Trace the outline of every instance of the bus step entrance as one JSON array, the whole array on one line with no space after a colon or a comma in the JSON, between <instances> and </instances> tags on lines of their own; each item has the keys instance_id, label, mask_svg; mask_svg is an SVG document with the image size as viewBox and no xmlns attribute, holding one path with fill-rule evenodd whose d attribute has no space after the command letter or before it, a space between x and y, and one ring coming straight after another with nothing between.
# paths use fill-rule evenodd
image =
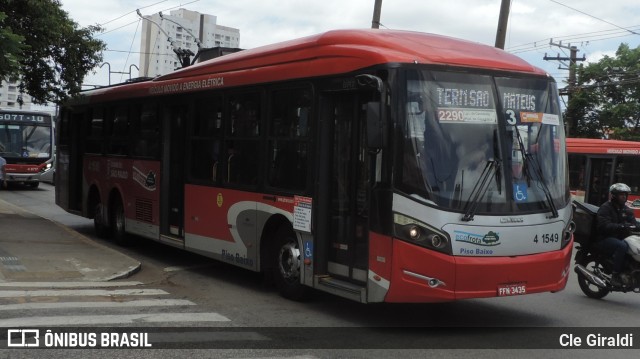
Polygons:
<instances>
[{"instance_id":1,"label":"bus step entrance","mask_svg":"<svg viewBox=\"0 0 640 359\"><path fill-rule=\"evenodd\" d=\"M314 288L337 295L349 299L359 301L365 304L366 300L366 287L362 286L326 275L321 276L315 276Z\"/></svg>"}]
</instances>

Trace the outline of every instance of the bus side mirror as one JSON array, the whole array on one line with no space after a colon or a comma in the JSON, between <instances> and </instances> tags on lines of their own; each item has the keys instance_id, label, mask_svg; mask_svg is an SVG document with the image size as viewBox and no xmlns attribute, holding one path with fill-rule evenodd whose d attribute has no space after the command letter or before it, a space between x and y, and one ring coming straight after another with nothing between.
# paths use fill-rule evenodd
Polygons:
<instances>
[{"instance_id":1,"label":"bus side mirror","mask_svg":"<svg viewBox=\"0 0 640 359\"><path fill-rule=\"evenodd\" d=\"M385 147L386 143L386 129L384 117L381 113L384 111L383 106L380 102L368 102L366 108L367 124L367 147L374 149L379 149Z\"/></svg>"},{"instance_id":2,"label":"bus side mirror","mask_svg":"<svg viewBox=\"0 0 640 359\"><path fill-rule=\"evenodd\" d=\"M372 149L380 149L386 146L386 141L386 88L383 80L377 76L366 74L356 75L356 80L359 87L373 89L380 95L380 101L376 102L367 102L366 109L367 141L367 146Z\"/></svg>"}]
</instances>

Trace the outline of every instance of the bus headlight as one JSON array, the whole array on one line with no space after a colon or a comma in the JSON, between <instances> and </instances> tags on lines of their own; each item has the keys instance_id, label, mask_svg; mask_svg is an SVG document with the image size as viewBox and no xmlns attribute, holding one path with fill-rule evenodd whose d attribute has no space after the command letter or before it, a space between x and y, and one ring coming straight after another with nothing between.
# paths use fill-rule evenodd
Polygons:
<instances>
[{"instance_id":1,"label":"bus headlight","mask_svg":"<svg viewBox=\"0 0 640 359\"><path fill-rule=\"evenodd\" d=\"M434 248L438 248L440 249L444 248L447 244L447 239L437 234L432 234L427 237L427 238L431 243L431 244Z\"/></svg>"},{"instance_id":2,"label":"bus headlight","mask_svg":"<svg viewBox=\"0 0 640 359\"><path fill-rule=\"evenodd\" d=\"M447 254L452 254L452 249L450 240L447 234L427 224L401 214L394 214L394 219L395 237L413 244L426 248Z\"/></svg>"},{"instance_id":3,"label":"bus headlight","mask_svg":"<svg viewBox=\"0 0 640 359\"><path fill-rule=\"evenodd\" d=\"M419 227L415 226L411 226L408 230L408 237L415 241L416 239L417 241L420 237L420 231Z\"/></svg>"}]
</instances>

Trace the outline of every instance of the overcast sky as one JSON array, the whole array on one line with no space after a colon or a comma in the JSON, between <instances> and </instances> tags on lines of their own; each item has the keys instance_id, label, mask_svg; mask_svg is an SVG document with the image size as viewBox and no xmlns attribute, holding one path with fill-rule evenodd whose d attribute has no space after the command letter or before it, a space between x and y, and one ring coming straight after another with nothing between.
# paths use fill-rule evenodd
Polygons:
<instances>
[{"instance_id":1,"label":"overcast sky","mask_svg":"<svg viewBox=\"0 0 640 359\"><path fill-rule=\"evenodd\" d=\"M63 8L81 26L100 24L106 31L97 37L108 43L105 58L111 65L111 71L129 72L130 67L135 78L138 72L131 65L138 66L141 24L135 10L139 9L145 15L183 8L217 16L217 24L240 29L240 47L247 49L335 29L350 28L371 28L374 0L189 0L61 0ZM505 49L544 69L557 79L562 88L569 71L558 69L561 64L556 61L543 61L544 55L568 57L570 51L549 45L550 40L565 45L575 45L579 50L578 56L586 55L587 61L597 61L605 55L613 55L622 41L634 48L640 46L640 0L512 0L506 39ZM429 32L494 45L501 0L382 0L381 28ZM106 66L84 79L87 84L108 85L108 71ZM116 83L127 79L128 75L112 74L111 82Z\"/></svg>"}]
</instances>

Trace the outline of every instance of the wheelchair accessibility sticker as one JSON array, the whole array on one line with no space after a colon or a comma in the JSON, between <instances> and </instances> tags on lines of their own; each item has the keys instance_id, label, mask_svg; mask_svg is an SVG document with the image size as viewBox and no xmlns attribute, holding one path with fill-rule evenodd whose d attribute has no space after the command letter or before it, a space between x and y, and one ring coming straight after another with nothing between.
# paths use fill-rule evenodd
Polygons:
<instances>
[{"instance_id":1,"label":"wheelchair accessibility sticker","mask_svg":"<svg viewBox=\"0 0 640 359\"><path fill-rule=\"evenodd\" d=\"M313 256L313 243L311 242L305 242L304 245L304 258L312 258Z\"/></svg>"},{"instance_id":2,"label":"wheelchair accessibility sticker","mask_svg":"<svg viewBox=\"0 0 640 359\"><path fill-rule=\"evenodd\" d=\"M527 191L527 187L525 183L515 183L513 186L513 190L514 200L517 202L523 202L527 200L528 196Z\"/></svg>"}]
</instances>

